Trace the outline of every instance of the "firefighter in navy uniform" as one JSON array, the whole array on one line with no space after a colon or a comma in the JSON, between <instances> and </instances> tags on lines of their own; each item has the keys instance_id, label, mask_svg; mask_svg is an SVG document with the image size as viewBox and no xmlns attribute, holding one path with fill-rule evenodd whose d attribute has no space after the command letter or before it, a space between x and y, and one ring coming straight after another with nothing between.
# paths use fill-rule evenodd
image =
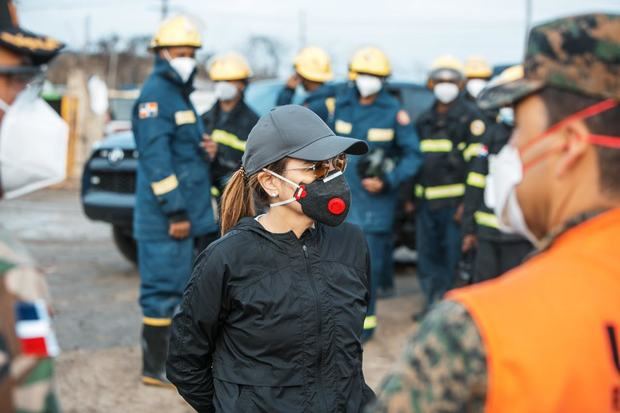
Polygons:
<instances>
[{"instance_id":1,"label":"firefighter in navy uniform","mask_svg":"<svg viewBox=\"0 0 620 413\"><path fill-rule=\"evenodd\" d=\"M424 157L424 162L415 187L415 195L417 199L416 216L416 235L418 250L418 274L421 286L427 301L425 311L413 316L418 320L430 306L437 301L452 287L461 254L461 230L460 226L463 210L463 198L465 191L465 180L469 161L486 129L485 124L472 109L460 92L464 83L463 66L459 60L450 56L442 56L435 61L429 76L428 85L435 95L436 101L430 109L421 115L417 121L417 129L420 140L420 147Z\"/></svg>"},{"instance_id":2,"label":"firefighter in navy uniform","mask_svg":"<svg viewBox=\"0 0 620 413\"><path fill-rule=\"evenodd\" d=\"M186 17L178 16L163 22L150 45L155 55L154 69L144 85L133 111L132 126L139 155L137 178L136 204L134 214L134 235L137 239L139 267L141 280L140 303L143 313L143 383L155 385L169 385L164 369L172 315L179 303L186 283L190 275L195 250L203 249L218 230L211 204L211 181L208 155L201 146L204 132L203 126L189 98L196 70L195 51L201 47L201 36L193 24Z\"/></svg>"},{"instance_id":3,"label":"firefighter in navy uniform","mask_svg":"<svg viewBox=\"0 0 620 413\"><path fill-rule=\"evenodd\" d=\"M371 266L371 298L364 327L363 340L368 340L372 335L377 324L375 306L378 287L388 288L393 287L393 227L398 199L398 192L400 185L409 180L415 175L421 164L421 155L419 151L419 144L413 124L397 99L390 95L384 86L385 78L391 74L391 68L388 58L381 50L368 46L356 52L351 61L350 69L353 73L354 83L345 93L337 96L332 126L338 135L355 137L367 141L370 148L369 157L378 156L384 159L381 163L392 162L393 166L388 168L382 167L378 173L370 175L359 165L367 159L350 159L350 165L345 172L351 191L352 200L347 222L359 225L364 232L369 246Z\"/></svg>"},{"instance_id":4,"label":"firefighter in navy uniform","mask_svg":"<svg viewBox=\"0 0 620 413\"><path fill-rule=\"evenodd\" d=\"M215 82L215 90L217 101L210 110L202 114L206 135L203 144L213 161L211 170L213 183L212 192L214 196L219 196L231 174L239 168L245 148L248 135L258 119L257 114L244 102L244 92L252 75L252 71L244 57L236 53L233 52L214 57L208 68L210 79Z\"/></svg>"},{"instance_id":5,"label":"firefighter in navy uniform","mask_svg":"<svg viewBox=\"0 0 620 413\"><path fill-rule=\"evenodd\" d=\"M466 61L464 69L464 74L466 78L465 91L465 96L467 100L473 103L477 106L476 100L482 90L486 87L493 75L493 70L484 58L477 56L471 56Z\"/></svg>"},{"instance_id":6,"label":"firefighter in navy uniform","mask_svg":"<svg viewBox=\"0 0 620 413\"><path fill-rule=\"evenodd\" d=\"M466 190L464 199L463 236L462 251L466 254L476 250L472 278L472 282L481 282L498 276L521 264L526 256L532 251L533 247L529 241L518 235L504 233L499 230L499 224L493 210L485 204L484 193L488 171L488 160L490 155L496 155L509 142L514 122L513 108L506 107L499 109L497 123L493 125L485 135L480 153L473 159L466 183ZM505 70L490 86L494 87L523 77L523 68L519 65Z\"/></svg>"},{"instance_id":7,"label":"firefighter in navy uniform","mask_svg":"<svg viewBox=\"0 0 620 413\"><path fill-rule=\"evenodd\" d=\"M307 93L303 105L309 108L319 115L323 121L328 122L330 115L334 113L335 103L334 97L337 93L336 89L333 85L326 83L333 79L333 74L330 57L324 50L318 47L311 46L303 49L296 56L293 64L295 72L288 80L285 86L279 94L277 98L276 105L280 106L292 103L296 89L300 84Z\"/></svg>"}]
</instances>

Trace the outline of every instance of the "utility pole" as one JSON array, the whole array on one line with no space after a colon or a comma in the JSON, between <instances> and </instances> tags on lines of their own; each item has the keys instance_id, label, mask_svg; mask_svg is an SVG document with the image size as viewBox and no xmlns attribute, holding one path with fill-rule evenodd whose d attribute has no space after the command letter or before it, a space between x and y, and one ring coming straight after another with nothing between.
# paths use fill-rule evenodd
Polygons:
<instances>
[{"instance_id":1,"label":"utility pole","mask_svg":"<svg viewBox=\"0 0 620 413\"><path fill-rule=\"evenodd\" d=\"M91 16L90 14L86 16L85 15L84 24L84 52L87 52L89 47L90 47L91 41Z\"/></svg>"},{"instance_id":2,"label":"utility pole","mask_svg":"<svg viewBox=\"0 0 620 413\"><path fill-rule=\"evenodd\" d=\"M162 18L161 16L162 21L166 19L168 15L169 9L168 0L162 0L161 11Z\"/></svg>"},{"instance_id":3,"label":"utility pole","mask_svg":"<svg viewBox=\"0 0 620 413\"><path fill-rule=\"evenodd\" d=\"M306 15L305 11L300 9L299 12L298 18L299 38L299 44L300 42L299 49L300 49L306 46L307 39L306 34L307 29L306 24Z\"/></svg>"},{"instance_id":4,"label":"utility pole","mask_svg":"<svg viewBox=\"0 0 620 413\"><path fill-rule=\"evenodd\" d=\"M526 46L527 48L528 35L531 27L532 19L532 1L534 0L525 0L525 28Z\"/></svg>"}]
</instances>

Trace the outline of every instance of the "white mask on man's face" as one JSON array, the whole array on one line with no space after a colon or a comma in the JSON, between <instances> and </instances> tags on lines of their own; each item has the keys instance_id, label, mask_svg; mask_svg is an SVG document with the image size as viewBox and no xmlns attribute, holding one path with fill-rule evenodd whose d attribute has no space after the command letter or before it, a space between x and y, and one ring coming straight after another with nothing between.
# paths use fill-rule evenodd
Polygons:
<instances>
[{"instance_id":1,"label":"white mask on man's face","mask_svg":"<svg viewBox=\"0 0 620 413\"><path fill-rule=\"evenodd\" d=\"M468 92L473 98L477 98L481 92L486 86L488 83L488 81L483 79L478 79L474 78L469 80L466 85L466 88Z\"/></svg>"},{"instance_id":2,"label":"white mask on man's face","mask_svg":"<svg viewBox=\"0 0 620 413\"><path fill-rule=\"evenodd\" d=\"M187 83L191 76L194 72L197 66L196 59L192 57L178 57L172 58L168 50L164 50L164 56L168 61L171 66L180 77L183 83Z\"/></svg>"},{"instance_id":3,"label":"white mask on man's face","mask_svg":"<svg viewBox=\"0 0 620 413\"><path fill-rule=\"evenodd\" d=\"M237 87L233 83L226 81L220 81L215 83L215 95L218 100L223 101L229 101L235 99L239 93Z\"/></svg>"},{"instance_id":4,"label":"white mask on man's face","mask_svg":"<svg viewBox=\"0 0 620 413\"><path fill-rule=\"evenodd\" d=\"M38 92L29 87L18 95L14 103L10 105L0 100L0 109L5 111L0 128L0 184L5 198L14 198L25 194L63 181L66 175L66 163L68 140L68 127L64 120L42 99L38 97Z\"/></svg>"},{"instance_id":5,"label":"white mask on man's face","mask_svg":"<svg viewBox=\"0 0 620 413\"><path fill-rule=\"evenodd\" d=\"M383 85L382 79L376 76L362 74L358 74L355 80L356 86L361 96L365 98L366 97L371 96L377 93L382 89Z\"/></svg>"},{"instance_id":6,"label":"white mask on man's face","mask_svg":"<svg viewBox=\"0 0 620 413\"><path fill-rule=\"evenodd\" d=\"M434 94L439 101L445 104L447 104L453 101L458 97L459 93L459 88L456 84L449 82L440 82L435 85L433 89Z\"/></svg>"}]
</instances>

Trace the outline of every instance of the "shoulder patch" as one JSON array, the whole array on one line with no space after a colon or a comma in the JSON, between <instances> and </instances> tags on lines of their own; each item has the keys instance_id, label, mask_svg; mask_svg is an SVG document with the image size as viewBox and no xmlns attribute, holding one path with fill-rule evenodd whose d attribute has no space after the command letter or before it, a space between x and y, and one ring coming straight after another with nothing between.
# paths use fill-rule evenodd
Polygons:
<instances>
[{"instance_id":1,"label":"shoulder patch","mask_svg":"<svg viewBox=\"0 0 620 413\"><path fill-rule=\"evenodd\" d=\"M153 118L157 117L158 115L158 103L156 102L144 102L146 103L141 103L139 104L138 113L140 119Z\"/></svg>"},{"instance_id":2,"label":"shoulder patch","mask_svg":"<svg viewBox=\"0 0 620 413\"><path fill-rule=\"evenodd\" d=\"M411 119L408 113L403 109L401 109L397 114L396 118L398 123L402 126L406 126L410 124L411 123Z\"/></svg>"},{"instance_id":3,"label":"shoulder patch","mask_svg":"<svg viewBox=\"0 0 620 413\"><path fill-rule=\"evenodd\" d=\"M196 122L196 117L193 111L191 110L186 110L184 111L179 111L175 112L175 121L176 125L180 125L197 123Z\"/></svg>"},{"instance_id":4,"label":"shoulder patch","mask_svg":"<svg viewBox=\"0 0 620 413\"><path fill-rule=\"evenodd\" d=\"M479 136L483 134L486 130L486 128L485 124L482 120L478 119L475 120L470 123L470 130L471 134L475 136Z\"/></svg>"}]
</instances>

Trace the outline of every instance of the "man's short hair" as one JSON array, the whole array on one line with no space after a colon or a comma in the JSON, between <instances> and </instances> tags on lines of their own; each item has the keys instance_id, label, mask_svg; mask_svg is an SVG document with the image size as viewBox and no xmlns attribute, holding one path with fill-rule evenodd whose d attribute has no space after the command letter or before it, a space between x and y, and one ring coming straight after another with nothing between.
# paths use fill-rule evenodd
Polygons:
<instances>
[{"instance_id":1,"label":"man's short hair","mask_svg":"<svg viewBox=\"0 0 620 413\"><path fill-rule=\"evenodd\" d=\"M539 93L546 107L549 119L549 126L554 124L575 113L580 111L601 101L600 99L552 87L547 87ZM600 185L604 193L613 197L620 197L620 149L597 146L595 148L598 160L600 175ZM620 141L620 105L584 120L584 122L592 134L614 136Z\"/></svg>"}]
</instances>

